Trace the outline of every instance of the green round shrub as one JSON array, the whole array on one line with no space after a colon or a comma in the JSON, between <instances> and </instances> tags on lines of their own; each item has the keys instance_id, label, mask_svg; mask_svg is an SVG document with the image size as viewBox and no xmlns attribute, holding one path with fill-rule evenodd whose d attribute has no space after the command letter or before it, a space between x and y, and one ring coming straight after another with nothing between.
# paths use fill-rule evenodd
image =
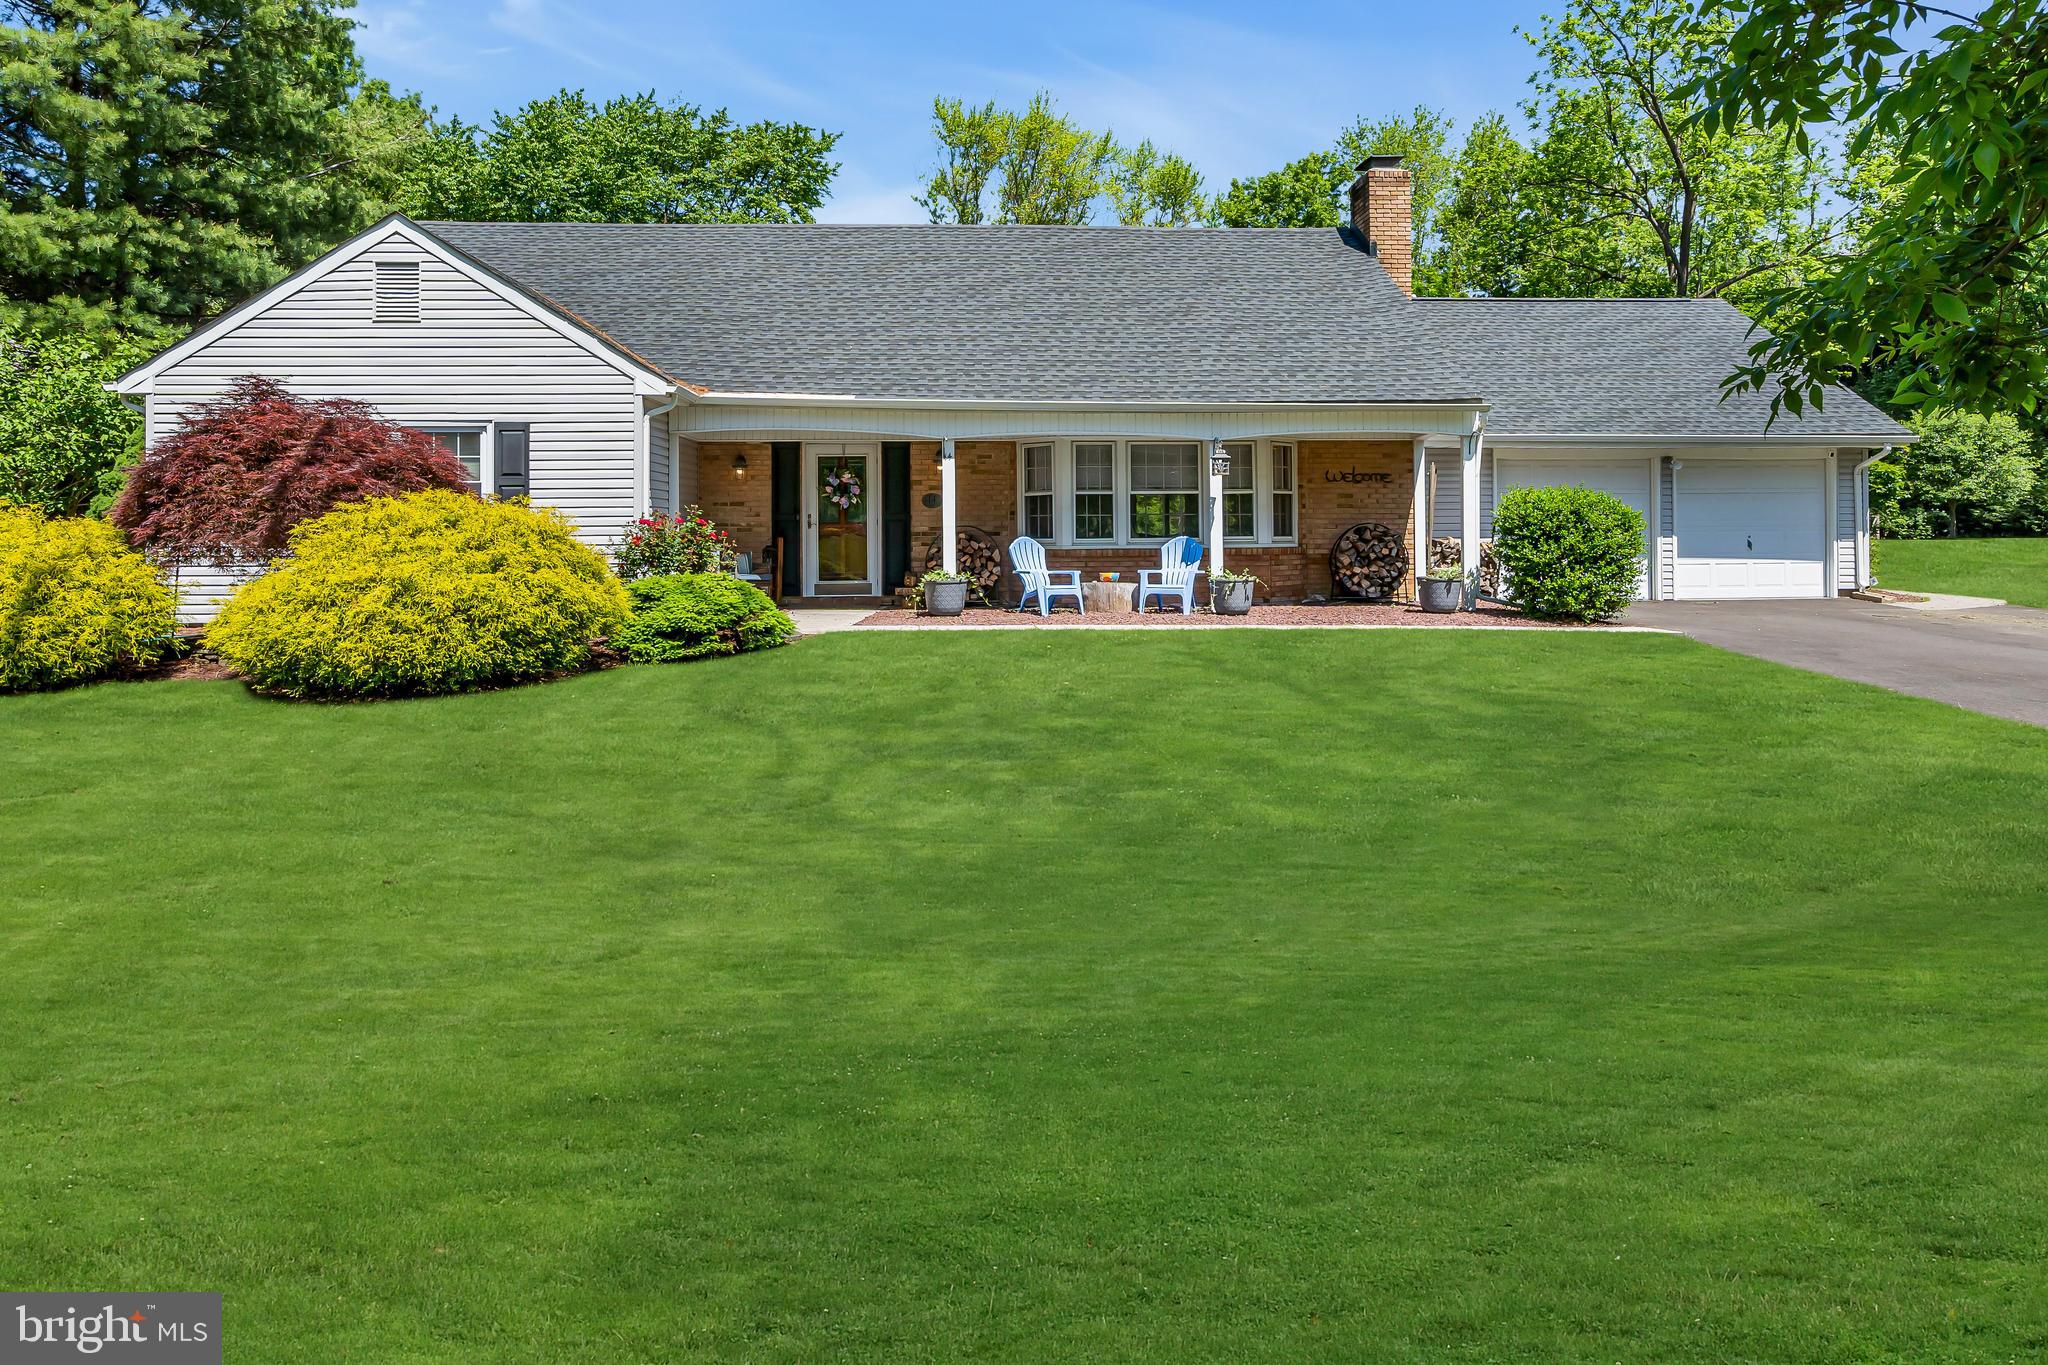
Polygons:
<instances>
[{"instance_id":1,"label":"green round shrub","mask_svg":"<svg viewBox=\"0 0 2048 1365\"><path fill-rule=\"evenodd\" d=\"M574 540L569 523L553 510L437 490L343 504L291 532L291 556L235 591L206 636L225 661L262 689L297 697L365 697L450 693L528 680L582 668L588 663L592 638L610 636L627 617L626 595L599 552Z\"/></svg>"},{"instance_id":2,"label":"green round shrub","mask_svg":"<svg viewBox=\"0 0 2048 1365\"><path fill-rule=\"evenodd\" d=\"M1495 512L1494 551L1505 574L1508 599L1518 608L1537 618L1587 621L1608 619L1622 612L1633 598L1645 546L1643 520L1638 512L1610 494L1576 486L1513 489L1501 497Z\"/></svg>"},{"instance_id":3,"label":"green round shrub","mask_svg":"<svg viewBox=\"0 0 2048 1365\"><path fill-rule=\"evenodd\" d=\"M48 519L37 508L0 504L0 691L39 690L71 684L159 660L170 651L176 623L176 597L144 559L129 548L119 531L102 521L79 518Z\"/></svg>"},{"instance_id":4,"label":"green round shrub","mask_svg":"<svg viewBox=\"0 0 2048 1365\"><path fill-rule=\"evenodd\" d=\"M633 605L633 616L613 637L634 662L668 662L745 652L785 644L795 633L794 623L760 589L723 573L661 575L633 580L625 586Z\"/></svg>"}]
</instances>

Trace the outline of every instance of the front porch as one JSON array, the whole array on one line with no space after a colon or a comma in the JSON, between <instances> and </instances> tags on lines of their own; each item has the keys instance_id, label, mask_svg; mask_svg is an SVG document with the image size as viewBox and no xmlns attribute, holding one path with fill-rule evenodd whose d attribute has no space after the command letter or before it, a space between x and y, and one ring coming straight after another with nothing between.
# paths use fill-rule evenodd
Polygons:
<instances>
[{"instance_id":1,"label":"front porch","mask_svg":"<svg viewBox=\"0 0 2048 1365\"><path fill-rule=\"evenodd\" d=\"M1086 580L1111 571L1129 579L1159 565L1160 545L1185 533L1203 543L1205 570L1221 565L1260 578L1259 602L1284 603L1357 597L1331 576L1331 547L1347 530L1364 522L1384 526L1398 542L1403 559L1382 600L1413 602L1416 563L1427 563L1428 538L1458 533L1430 503L1444 494L1428 471L1444 451L1425 448L1429 434L1254 434L1229 439L1059 433L996 439L789 431L769 439L679 438L673 490L676 506L695 502L748 553L780 599L812 604L886 601L905 592L930 565L944 564L948 524L969 541L986 541L1000 567L992 600L1011 605L1019 592L1007 556L1010 541L1027 534L1045 546L1050 567L1079 571ZM1457 480L1452 479L1450 512L1457 512ZM1447 459L1458 464L1454 438Z\"/></svg>"}]
</instances>

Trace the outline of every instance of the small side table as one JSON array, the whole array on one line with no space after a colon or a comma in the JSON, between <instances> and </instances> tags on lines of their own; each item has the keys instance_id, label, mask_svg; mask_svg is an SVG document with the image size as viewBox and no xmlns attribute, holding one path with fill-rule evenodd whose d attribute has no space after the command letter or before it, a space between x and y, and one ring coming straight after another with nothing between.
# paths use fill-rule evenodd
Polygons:
<instances>
[{"instance_id":1,"label":"small side table","mask_svg":"<svg viewBox=\"0 0 2048 1365\"><path fill-rule=\"evenodd\" d=\"M1134 611L1136 585L1135 581L1108 581L1094 580L1081 583L1083 600L1088 611L1108 613L1129 613Z\"/></svg>"}]
</instances>

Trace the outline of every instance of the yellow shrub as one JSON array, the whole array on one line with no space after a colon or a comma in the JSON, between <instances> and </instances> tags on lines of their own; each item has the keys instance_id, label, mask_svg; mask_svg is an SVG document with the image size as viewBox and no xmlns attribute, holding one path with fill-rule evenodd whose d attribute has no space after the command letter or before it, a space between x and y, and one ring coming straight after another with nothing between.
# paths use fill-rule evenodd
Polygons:
<instances>
[{"instance_id":1,"label":"yellow shrub","mask_svg":"<svg viewBox=\"0 0 2048 1365\"><path fill-rule=\"evenodd\" d=\"M234 592L206 636L223 659L261 688L299 697L385 696L452 692L545 676L585 666L591 638L609 635L628 615L627 598L600 553L577 542L559 513L444 490L346 504L293 530L290 557Z\"/></svg>"},{"instance_id":2,"label":"yellow shrub","mask_svg":"<svg viewBox=\"0 0 2048 1365\"><path fill-rule=\"evenodd\" d=\"M175 597L141 556L129 549L120 532L102 521L82 518L48 519L36 508L0 504L0 692L45 689L105 675L119 668L153 662L168 652L175 625Z\"/></svg>"}]
</instances>

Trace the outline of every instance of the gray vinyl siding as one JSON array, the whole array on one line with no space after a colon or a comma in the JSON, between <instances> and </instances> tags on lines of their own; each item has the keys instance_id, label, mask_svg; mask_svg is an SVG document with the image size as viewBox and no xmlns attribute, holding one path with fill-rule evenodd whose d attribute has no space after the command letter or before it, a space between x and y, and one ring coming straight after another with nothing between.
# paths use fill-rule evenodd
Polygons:
<instances>
[{"instance_id":1,"label":"gray vinyl siding","mask_svg":"<svg viewBox=\"0 0 2048 1365\"><path fill-rule=\"evenodd\" d=\"M1490 447L1482 447L1480 475L1480 534L1482 539L1490 539L1494 531L1494 514L1496 497L1495 480L1495 469L1496 457Z\"/></svg>"},{"instance_id":2,"label":"gray vinyl siding","mask_svg":"<svg viewBox=\"0 0 2048 1365\"><path fill-rule=\"evenodd\" d=\"M203 625L209 623L233 591L261 571L261 566L236 566L211 563L173 564L164 570L164 578L177 594L177 618L180 625Z\"/></svg>"},{"instance_id":3,"label":"gray vinyl siding","mask_svg":"<svg viewBox=\"0 0 2048 1365\"><path fill-rule=\"evenodd\" d=\"M674 472L675 493L678 507L700 504L700 494L699 467L700 452L697 442L678 434L673 438L675 467Z\"/></svg>"},{"instance_id":4,"label":"gray vinyl siding","mask_svg":"<svg viewBox=\"0 0 2048 1365\"><path fill-rule=\"evenodd\" d=\"M306 397L351 397L370 403L390 420L423 426L515 422L531 424L531 499L561 509L589 544L610 544L634 515L636 430L642 406L625 372L406 240L388 237L245 322L231 326L156 376L150 404L150 437L162 439L185 412L223 392L239 375L266 374ZM419 262L422 321L417 324L372 322L373 269L378 260Z\"/></svg>"},{"instance_id":5,"label":"gray vinyl siding","mask_svg":"<svg viewBox=\"0 0 2048 1365\"><path fill-rule=\"evenodd\" d=\"M1862 452L1844 451L1837 457L1834 561L1835 565L1834 583L1837 591L1850 591L1863 586L1858 580L1858 537L1860 530L1858 474L1856 469Z\"/></svg>"},{"instance_id":6,"label":"gray vinyl siding","mask_svg":"<svg viewBox=\"0 0 2048 1365\"><path fill-rule=\"evenodd\" d=\"M650 475L649 483L651 510L673 514L678 506L672 499L675 486L673 471L674 459L668 413L663 413L650 419L649 445Z\"/></svg>"},{"instance_id":7,"label":"gray vinyl siding","mask_svg":"<svg viewBox=\"0 0 2048 1365\"><path fill-rule=\"evenodd\" d=\"M1675 510L1675 478L1671 457L1665 456L1658 460L1658 487L1655 494L1656 526L1653 532L1657 540L1658 596L1663 600L1673 600L1676 596L1676 571L1677 549Z\"/></svg>"},{"instance_id":8,"label":"gray vinyl siding","mask_svg":"<svg viewBox=\"0 0 2048 1365\"><path fill-rule=\"evenodd\" d=\"M1461 536L1462 508L1461 504L1462 454L1456 450L1427 450L1426 476L1434 476L1434 496L1429 509L1430 523L1429 533L1432 537Z\"/></svg>"}]
</instances>

